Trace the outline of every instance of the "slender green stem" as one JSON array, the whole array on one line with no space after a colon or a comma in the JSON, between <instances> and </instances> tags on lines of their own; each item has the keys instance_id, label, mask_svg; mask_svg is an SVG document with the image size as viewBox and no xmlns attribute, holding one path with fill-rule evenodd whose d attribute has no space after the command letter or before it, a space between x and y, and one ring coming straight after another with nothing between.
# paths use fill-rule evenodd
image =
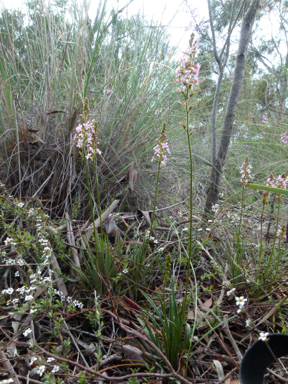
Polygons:
<instances>
[{"instance_id":1,"label":"slender green stem","mask_svg":"<svg viewBox=\"0 0 288 384\"><path fill-rule=\"evenodd\" d=\"M83 156L85 167L87 183L89 196L90 205L92 217L93 227L94 236L96 252L97 261L99 260L98 249L98 233L96 229L95 222L94 212L93 201L92 197L90 181L88 168L87 161L87 160L84 154L85 153L83 150Z\"/></svg>"},{"instance_id":2,"label":"slender green stem","mask_svg":"<svg viewBox=\"0 0 288 384\"><path fill-rule=\"evenodd\" d=\"M101 236L101 246L102 252L104 251L103 249L104 239L102 223L102 214L100 200L100 195L98 179L97 170L95 163L96 160L94 161L93 162L94 173L96 185L97 197L97 199L99 215L100 224Z\"/></svg>"},{"instance_id":3,"label":"slender green stem","mask_svg":"<svg viewBox=\"0 0 288 384\"><path fill-rule=\"evenodd\" d=\"M193 267L192 263L190 263L191 265L192 270L195 284L195 296L194 309L194 313L198 314L197 313L198 311L197 298L197 293L198 295L197 288L197 280L194 268ZM189 358L192 346L192 341L194 340L190 340L189 347L187 353L188 358L187 358L186 363L185 374L187 378L187 374ZM191 338L192 339L196 329L196 325L197 323L196 318L193 325L193 328Z\"/></svg>"},{"instance_id":4,"label":"slender green stem","mask_svg":"<svg viewBox=\"0 0 288 384\"><path fill-rule=\"evenodd\" d=\"M147 242L144 252L143 260L145 257L147 252L152 231L155 217L156 206L158 191L159 182L161 165L161 161L159 161L158 168L156 184L156 189L155 194L153 211L152 216L151 222L148 239L147 238Z\"/></svg>"},{"instance_id":5,"label":"slender green stem","mask_svg":"<svg viewBox=\"0 0 288 384\"><path fill-rule=\"evenodd\" d=\"M163 286L163 298L162 296L163 304L163 313L166 329L168 329L167 313L166 308L165 291L166 285L166 281L168 277L169 271L170 273L171 263L171 255L169 252L166 256L165 268ZM171 295L174 294L174 281L172 284L172 292L170 293L170 297L171 299ZM172 310L171 306L170 309L171 310ZM177 313L176 316L178 315Z\"/></svg>"},{"instance_id":6,"label":"slender green stem","mask_svg":"<svg viewBox=\"0 0 288 384\"><path fill-rule=\"evenodd\" d=\"M240 243L241 231L242 221L243 217L244 203L244 188L245 188L243 184L242 189L241 204L241 208L240 215L238 231L237 238L237 244Z\"/></svg>"},{"instance_id":7,"label":"slender green stem","mask_svg":"<svg viewBox=\"0 0 288 384\"><path fill-rule=\"evenodd\" d=\"M259 258L259 265L261 265L262 258L263 244L262 245L263 239L263 220L265 204L263 202L263 205L261 215L261 222L260 237L260 241Z\"/></svg>"},{"instance_id":8,"label":"slender green stem","mask_svg":"<svg viewBox=\"0 0 288 384\"><path fill-rule=\"evenodd\" d=\"M189 152L190 174L190 222L189 237L188 260L187 270L186 285L184 298L182 306L181 321L181 329L185 321L186 308L188 292L189 283L190 265L192 257L192 224L193 220L192 216L193 212L193 168L192 151L190 135L189 128L189 88L187 85L186 88L185 107L186 113L186 129L188 145Z\"/></svg>"},{"instance_id":9,"label":"slender green stem","mask_svg":"<svg viewBox=\"0 0 288 384\"><path fill-rule=\"evenodd\" d=\"M280 254L281 244L281 240L279 237L278 249L278 253L277 264L275 270L274 278L271 280L274 281L277 277L280 263Z\"/></svg>"},{"instance_id":10,"label":"slender green stem","mask_svg":"<svg viewBox=\"0 0 288 384\"><path fill-rule=\"evenodd\" d=\"M275 234L272 248L268 263L265 269L265 275L269 270L269 268L271 264L273 257L276 241L278 228L279 226L279 222L280 218L279 217L280 213L280 209L281 195L278 195L277 199L278 201L278 211L276 225Z\"/></svg>"},{"instance_id":11,"label":"slender green stem","mask_svg":"<svg viewBox=\"0 0 288 384\"><path fill-rule=\"evenodd\" d=\"M236 256L236 260L237 266L242 266L242 251L240 246L241 234L241 230L243 217L244 205L244 190L245 186L243 184L242 188L241 205L241 209L240 214L238 231L237 236L237 243ZM236 270L237 276L239 272L238 267ZM233 274L234 276L232 277L236 277L234 273ZM233 265L233 270L234 268L234 263Z\"/></svg>"}]
</instances>

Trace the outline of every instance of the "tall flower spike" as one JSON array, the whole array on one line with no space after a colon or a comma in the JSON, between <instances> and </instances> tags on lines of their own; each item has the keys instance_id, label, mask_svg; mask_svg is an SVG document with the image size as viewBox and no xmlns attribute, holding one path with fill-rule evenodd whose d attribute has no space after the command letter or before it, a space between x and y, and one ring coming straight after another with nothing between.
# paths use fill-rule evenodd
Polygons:
<instances>
[{"instance_id":1,"label":"tall flower spike","mask_svg":"<svg viewBox=\"0 0 288 384\"><path fill-rule=\"evenodd\" d=\"M285 190L286 189L287 181L288 183L288 178L285 173L283 173L277 177L276 182L276 188L283 189ZM278 193L276 195L276 199L280 202L282 198L282 194Z\"/></svg>"},{"instance_id":2,"label":"tall flower spike","mask_svg":"<svg viewBox=\"0 0 288 384\"><path fill-rule=\"evenodd\" d=\"M262 120L263 125L264 124L268 123L268 115L266 112L264 115L263 113Z\"/></svg>"},{"instance_id":3,"label":"tall flower spike","mask_svg":"<svg viewBox=\"0 0 288 384\"><path fill-rule=\"evenodd\" d=\"M90 111L89 106L89 101L87 97L84 101L83 111L83 115L79 115L83 119L83 123L78 125L75 130L76 130L76 134L74 136L74 141L76 142L76 146L82 149L81 155L87 159L94 159L97 155L101 155L101 152L98 147L99 143L97 140L98 136L98 122L93 120L89 121L90 116L89 111Z\"/></svg>"},{"instance_id":4,"label":"tall flower spike","mask_svg":"<svg viewBox=\"0 0 288 384\"><path fill-rule=\"evenodd\" d=\"M280 140L282 142L286 145L288 145L288 132L286 132L282 134Z\"/></svg>"},{"instance_id":5,"label":"tall flower spike","mask_svg":"<svg viewBox=\"0 0 288 384\"><path fill-rule=\"evenodd\" d=\"M275 187L274 181L275 183L275 178L272 173L268 176L267 181L267 182L266 186L273 187Z\"/></svg>"},{"instance_id":6,"label":"tall flower spike","mask_svg":"<svg viewBox=\"0 0 288 384\"><path fill-rule=\"evenodd\" d=\"M286 224L284 224L281 226L280 227L277 232L276 237L280 238L278 239L280 240L286 237Z\"/></svg>"},{"instance_id":7,"label":"tall flower spike","mask_svg":"<svg viewBox=\"0 0 288 384\"><path fill-rule=\"evenodd\" d=\"M181 84L189 89L193 89L200 81L198 77L201 66L200 63L194 64L194 57L195 57L198 45L196 41L194 41L194 34L192 34L189 43L189 48L183 52L184 57L180 59L180 64L176 71L176 77L173 81ZM177 91L182 92L184 91L180 88L177 88Z\"/></svg>"},{"instance_id":8,"label":"tall flower spike","mask_svg":"<svg viewBox=\"0 0 288 384\"><path fill-rule=\"evenodd\" d=\"M240 170L241 176L242 176L240 180L241 182L244 186L247 185L248 181L248 180L252 178L251 171L252 167L249 163L249 161L248 156L247 156L241 168L241 172Z\"/></svg>"},{"instance_id":9,"label":"tall flower spike","mask_svg":"<svg viewBox=\"0 0 288 384\"><path fill-rule=\"evenodd\" d=\"M279 175L276 181L276 187L282 189L286 189L287 181L288 183L288 178L285 173L281 173L283 174Z\"/></svg>"},{"instance_id":10,"label":"tall flower spike","mask_svg":"<svg viewBox=\"0 0 288 384\"><path fill-rule=\"evenodd\" d=\"M164 123L163 126L160 138L160 140L155 140L158 144L153 148L154 150L154 155L151 160L151 162L156 161L160 163L160 167L165 166L167 162L167 158L166 153L170 154L169 146L168 145L168 141L166 138L166 123Z\"/></svg>"}]
</instances>

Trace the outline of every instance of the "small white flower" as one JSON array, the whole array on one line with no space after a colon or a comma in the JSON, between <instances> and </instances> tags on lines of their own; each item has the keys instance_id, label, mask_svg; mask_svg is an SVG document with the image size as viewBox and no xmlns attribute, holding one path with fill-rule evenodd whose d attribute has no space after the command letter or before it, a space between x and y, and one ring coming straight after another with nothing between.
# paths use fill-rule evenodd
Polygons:
<instances>
[{"instance_id":1,"label":"small white flower","mask_svg":"<svg viewBox=\"0 0 288 384\"><path fill-rule=\"evenodd\" d=\"M245 303L247 300L248 299L244 298L244 296L240 296L242 297L235 297L236 301L236 305L239 306L240 309L244 307Z\"/></svg>"},{"instance_id":2,"label":"small white flower","mask_svg":"<svg viewBox=\"0 0 288 384\"><path fill-rule=\"evenodd\" d=\"M267 336L270 334L267 332L260 332L260 335L259 340L266 341L267 340Z\"/></svg>"},{"instance_id":3,"label":"small white flower","mask_svg":"<svg viewBox=\"0 0 288 384\"><path fill-rule=\"evenodd\" d=\"M184 227L186 228L183 228L183 232L186 231L188 231L188 227Z\"/></svg>"},{"instance_id":4,"label":"small white flower","mask_svg":"<svg viewBox=\"0 0 288 384\"><path fill-rule=\"evenodd\" d=\"M154 241L154 244L158 244L159 242L156 238Z\"/></svg>"},{"instance_id":5,"label":"small white flower","mask_svg":"<svg viewBox=\"0 0 288 384\"><path fill-rule=\"evenodd\" d=\"M14 289L13 288L9 288L7 289L2 291L2 294L6 293L11 295L14 291Z\"/></svg>"},{"instance_id":6,"label":"small white flower","mask_svg":"<svg viewBox=\"0 0 288 384\"><path fill-rule=\"evenodd\" d=\"M18 300L20 299L16 298L12 300L12 304L15 305L20 301Z\"/></svg>"},{"instance_id":7,"label":"small white flower","mask_svg":"<svg viewBox=\"0 0 288 384\"><path fill-rule=\"evenodd\" d=\"M231 290L227 292L227 296L229 297L231 295L233 295L233 297L236 290L236 288L235 288L231 289Z\"/></svg>"},{"instance_id":8,"label":"small white flower","mask_svg":"<svg viewBox=\"0 0 288 384\"><path fill-rule=\"evenodd\" d=\"M196 231L201 232L202 230L202 228L200 228Z\"/></svg>"},{"instance_id":9,"label":"small white flower","mask_svg":"<svg viewBox=\"0 0 288 384\"><path fill-rule=\"evenodd\" d=\"M43 374L44 373L46 368L45 365L41 365L43 366L40 366L36 372L37 373L38 373L41 378Z\"/></svg>"},{"instance_id":10,"label":"small white flower","mask_svg":"<svg viewBox=\"0 0 288 384\"><path fill-rule=\"evenodd\" d=\"M34 314L32 313L37 312L37 309L35 309L31 308L30 310L30 314Z\"/></svg>"},{"instance_id":11,"label":"small white flower","mask_svg":"<svg viewBox=\"0 0 288 384\"><path fill-rule=\"evenodd\" d=\"M33 356L30 361L29 366L31 366L36 360L37 362L37 357L35 356Z\"/></svg>"},{"instance_id":12,"label":"small white flower","mask_svg":"<svg viewBox=\"0 0 288 384\"><path fill-rule=\"evenodd\" d=\"M46 254L50 254L51 252L51 248L50 248L47 246L45 246L43 250L44 253Z\"/></svg>"},{"instance_id":13,"label":"small white flower","mask_svg":"<svg viewBox=\"0 0 288 384\"><path fill-rule=\"evenodd\" d=\"M41 238L37 241L39 241L39 243L46 246L48 244L48 240L43 238Z\"/></svg>"},{"instance_id":14,"label":"small white flower","mask_svg":"<svg viewBox=\"0 0 288 384\"><path fill-rule=\"evenodd\" d=\"M206 228L206 231L209 232L212 230L210 228Z\"/></svg>"},{"instance_id":15,"label":"small white flower","mask_svg":"<svg viewBox=\"0 0 288 384\"><path fill-rule=\"evenodd\" d=\"M24 203L21 202L16 205L21 208L22 207L24 206Z\"/></svg>"},{"instance_id":16,"label":"small white flower","mask_svg":"<svg viewBox=\"0 0 288 384\"><path fill-rule=\"evenodd\" d=\"M19 266L23 266L25 263L23 259L22 258L18 258L20 259L16 259L18 260L16 261Z\"/></svg>"},{"instance_id":17,"label":"small white flower","mask_svg":"<svg viewBox=\"0 0 288 384\"><path fill-rule=\"evenodd\" d=\"M244 327L253 327L254 324L253 323L250 319L247 319L246 322L246 326Z\"/></svg>"},{"instance_id":18,"label":"small white flower","mask_svg":"<svg viewBox=\"0 0 288 384\"><path fill-rule=\"evenodd\" d=\"M7 237L5 241L4 240L5 245L9 245L13 243L15 244L15 243L12 238Z\"/></svg>"},{"instance_id":19,"label":"small white flower","mask_svg":"<svg viewBox=\"0 0 288 384\"><path fill-rule=\"evenodd\" d=\"M242 312L242 308L244 307L240 307L237 311L238 315L239 314Z\"/></svg>"},{"instance_id":20,"label":"small white flower","mask_svg":"<svg viewBox=\"0 0 288 384\"><path fill-rule=\"evenodd\" d=\"M166 249L164 247L160 247L158 250L158 252L162 252Z\"/></svg>"},{"instance_id":21,"label":"small white flower","mask_svg":"<svg viewBox=\"0 0 288 384\"><path fill-rule=\"evenodd\" d=\"M216 213L219 208L219 204L214 204L216 205L212 205L212 211Z\"/></svg>"},{"instance_id":22,"label":"small white flower","mask_svg":"<svg viewBox=\"0 0 288 384\"><path fill-rule=\"evenodd\" d=\"M28 295L25 297L25 301L30 301L34 299L32 295Z\"/></svg>"},{"instance_id":23,"label":"small white flower","mask_svg":"<svg viewBox=\"0 0 288 384\"><path fill-rule=\"evenodd\" d=\"M23 334L26 338L29 334L30 336L31 331L32 332L31 328L28 328Z\"/></svg>"},{"instance_id":24,"label":"small white flower","mask_svg":"<svg viewBox=\"0 0 288 384\"><path fill-rule=\"evenodd\" d=\"M51 357L50 356L47 360L47 363L49 363L55 360L55 358Z\"/></svg>"},{"instance_id":25,"label":"small white flower","mask_svg":"<svg viewBox=\"0 0 288 384\"><path fill-rule=\"evenodd\" d=\"M55 364L51 372L51 373L55 373L59 371L60 369L60 367L56 365Z\"/></svg>"},{"instance_id":26,"label":"small white flower","mask_svg":"<svg viewBox=\"0 0 288 384\"><path fill-rule=\"evenodd\" d=\"M126 268L124 269L123 269L122 273L125 274L127 274L129 272L127 268Z\"/></svg>"},{"instance_id":27,"label":"small white flower","mask_svg":"<svg viewBox=\"0 0 288 384\"><path fill-rule=\"evenodd\" d=\"M5 264L8 265L15 265L16 263L17 262L13 259L7 259Z\"/></svg>"},{"instance_id":28,"label":"small white flower","mask_svg":"<svg viewBox=\"0 0 288 384\"><path fill-rule=\"evenodd\" d=\"M209 218L208 223L212 223L214 221L210 219Z\"/></svg>"},{"instance_id":29,"label":"small white flower","mask_svg":"<svg viewBox=\"0 0 288 384\"><path fill-rule=\"evenodd\" d=\"M20 277L20 275L19 271L16 271L15 273L15 277Z\"/></svg>"},{"instance_id":30,"label":"small white flower","mask_svg":"<svg viewBox=\"0 0 288 384\"><path fill-rule=\"evenodd\" d=\"M28 212L28 216L31 216L35 214L36 212L37 211L33 208L30 208Z\"/></svg>"}]
</instances>

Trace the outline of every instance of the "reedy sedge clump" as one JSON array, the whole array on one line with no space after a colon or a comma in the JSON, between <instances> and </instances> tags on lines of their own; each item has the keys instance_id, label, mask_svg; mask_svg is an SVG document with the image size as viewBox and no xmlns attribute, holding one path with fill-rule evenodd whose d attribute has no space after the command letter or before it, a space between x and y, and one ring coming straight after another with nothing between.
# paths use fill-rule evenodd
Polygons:
<instances>
[{"instance_id":1,"label":"reedy sedge clump","mask_svg":"<svg viewBox=\"0 0 288 384\"><path fill-rule=\"evenodd\" d=\"M82 187L86 180L84 164L75 163L70 151L73 144L73 131L85 97L89 97L90 105L98 114L96 119L101 127L101 146L105 151L105 164L102 163L99 179L102 206L108 204L111 194L111 183L122 176L133 159L144 159L151 144L146 137L155 137L155 127L161 127L165 120L172 120L176 96L172 95L170 83L172 78L169 66L174 48L169 46L166 27L148 28L146 20L138 15L126 19L121 12L111 9L108 0L100 1L94 18L90 19L89 8L85 2L81 8L77 2L63 8L59 2L51 4L28 2L27 8L20 12L2 9L0 13L1 30L0 41L1 64L0 69L0 129L2 136L0 147L0 177L13 196L41 196L50 212L50 218L63 217L67 212L71 218L74 201L80 202L77 219L86 220L90 210L88 191ZM97 196L95 184L91 183L93 195Z\"/></svg>"}]
</instances>

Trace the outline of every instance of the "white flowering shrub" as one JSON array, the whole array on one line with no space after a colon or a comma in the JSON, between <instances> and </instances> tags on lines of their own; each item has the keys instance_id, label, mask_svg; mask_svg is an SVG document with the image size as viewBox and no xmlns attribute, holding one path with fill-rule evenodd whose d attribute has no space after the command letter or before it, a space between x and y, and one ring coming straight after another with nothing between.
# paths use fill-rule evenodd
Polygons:
<instances>
[{"instance_id":1,"label":"white flowering shrub","mask_svg":"<svg viewBox=\"0 0 288 384\"><path fill-rule=\"evenodd\" d=\"M95 340L97 344L101 339L102 325L100 304L95 296L94 303L97 312L91 310L86 314L83 302L74 296L65 294L55 287L61 275L61 271L57 270L58 279L54 278L53 256L55 261L58 252L62 253L61 242L53 238L54 234L49 227L49 219L40 207L35 207L37 201L21 202L8 195L5 186L1 183L0 208L0 237L1 241L0 256L1 260L0 275L1 279L0 294L0 302L6 314L8 333L18 332L17 340L21 341L22 345L26 345L26 354L30 359L27 368L31 370L31 377L36 375L41 381L55 383L56 376L67 372L67 365L56 358L60 356L67 358L70 354L71 345L70 338L63 339L62 331L65 319L69 319L71 315L76 316L84 311L81 319L96 332ZM48 332L49 338L44 337L46 342L58 345L54 352L55 357L48 357L39 350L38 339L43 337L43 326ZM100 344L95 351L95 363L102 357ZM52 244L57 245L55 256ZM1 343L5 346L5 336ZM62 382L58 377L58 383ZM9 378L5 382L11 382Z\"/></svg>"}]
</instances>

